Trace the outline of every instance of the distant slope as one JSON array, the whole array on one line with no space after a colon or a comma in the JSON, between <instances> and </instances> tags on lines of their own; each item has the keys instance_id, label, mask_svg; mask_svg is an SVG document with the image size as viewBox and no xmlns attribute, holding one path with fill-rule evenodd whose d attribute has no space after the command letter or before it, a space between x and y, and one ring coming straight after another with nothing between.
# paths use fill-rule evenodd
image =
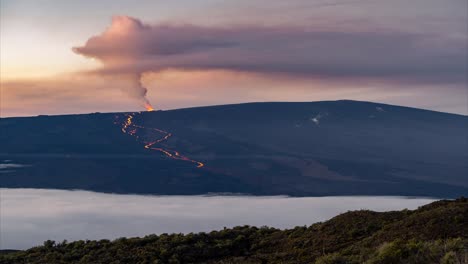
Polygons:
<instances>
[{"instance_id":1,"label":"distant slope","mask_svg":"<svg viewBox=\"0 0 468 264\"><path fill-rule=\"evenodd\" d=\"M459 115L374 103L343 100L305 103L256 103L193 108L168 111L133 113L134 131L127 129L127 134L120 131L129 113L50 116L0 119L0 181L0 187L15 187L81 189L109 192L167 194L200 194L216 192L228 192L264 195L286 194L296 196L345 195L397 195L454 197L468 194L468 117ZM166 135L151 129L168 131L172 137L154 146L206 164L204 168L196 168L192 163L172 158L163 152L143 148L146 144Z\"/></svg>"},{"instance_id":2,"label":"distant slope","mask_svg":"<svg viewBox=\"0 0 468 264\"><path fill-rule=\"evenodd\" d=\"M46 241L43 246L37 247L24 251L0 254L0 263L218 263L374 263L465 263L468 259L468 201L465 197L452 201L439 201L419 208L413 211L408 210L380 213L369 211L355 211L345 213L323 223L286 230L281 230L265 227L260 228L247 226L195 234L150 235L143 238L123 238L112 241L107 240L95 241L81 241L57 244L51 241Z\"/></svg>"}]
</instances>

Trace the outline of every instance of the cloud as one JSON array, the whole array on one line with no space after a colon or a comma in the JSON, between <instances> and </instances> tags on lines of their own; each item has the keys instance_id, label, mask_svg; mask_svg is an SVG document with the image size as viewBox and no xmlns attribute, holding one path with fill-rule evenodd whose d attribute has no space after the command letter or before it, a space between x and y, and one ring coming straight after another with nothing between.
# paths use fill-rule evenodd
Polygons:
<instances>
[{"instance_id":1,"label":"cloud","mask_svg":"<svg viewBox=\"0 0 468 264\"><path fill-rule=\"evenodd\" d=\"M74 74L68 75L55 76L49 79L41 78L23 80L7 81L1 81L0 111L1 117L10 116L25 116L41 114L63 114L86 113L99 111L104 112L112 111L117 112L122 111L122 109L139 110L135 105L135 101L122 95L121 90L127 89L132 84L128 81L122 81L114 76L86 75ZM107 89L111 87L116 89Z\"/></svg>"},{"instance_id":2,"label":"cloud","mask_svg":"<svg viewBox=\"0 0 468 264\"><path fill-rule=\"evenodd\" d=\"M169 69L196 70L217 69L275 74L297 75L333 79L377 79L424 83L461 83L465 81L466 67L466 38L455 38L440 35L390 31L362 30L364 31L324 30L309 27L291 26L230 26L210 27L185 24L166 24L148 25L137 19L125 16L117 16L112 19L112 25L102 33L89 39L84 46L73 48L74 52L100 61L104 66L96 72L108 74L138 74L148 71L159 71Z\"/></svg>"},{"instance_id":3,"label":"cloud","mask_svg":"<svg viewBox=\"0 0 468 264\"><path fill-rule=\"evenodd\" d=\"M59 241L66 239L70 241L85 239L97 240L107 238L143 236L151 234L205 232L246 224L258 226L266 225L279 228L291 228L295 226L309 225L313 223L326 220L348 210L369 209L379 211L400 210L404 208L415 209L419 206L433 202L435 199L419 198L408 199L397 197L315 197L293 198L277 196L265 197L233 196L170 196L124 195L106 194L83 191L46 190L44 189L0 189L2 196L2 221L0 241L2 248L23 249L42 244L47 238Z\"/></svg>"},{"instance_id":4,"label":"cloud","mask_svg":"<svg viewBox=\"0 0 468 264\"><path fill-rule=\"evenodd\" d=\"M219 70L201 70L181 71L174 69L143 74L142 83L146 84L149 91L148 99L153 102L161 109L170 109L211 105L272 101L312 101L346 99L370 101L424 108L467 115L466 88L464 84L447 85L431 84L397 84L371 80L319 80L306 77L288 76ZM0 113L2 117L11 116L27 116L41 114L64 114L100 112L141 111L133 97L122 96L122 91L129 91L134 80L121 78L115 75L79 74L70 74L45 78L41 78L1 82Z\"/></svg>"}]
</instances>

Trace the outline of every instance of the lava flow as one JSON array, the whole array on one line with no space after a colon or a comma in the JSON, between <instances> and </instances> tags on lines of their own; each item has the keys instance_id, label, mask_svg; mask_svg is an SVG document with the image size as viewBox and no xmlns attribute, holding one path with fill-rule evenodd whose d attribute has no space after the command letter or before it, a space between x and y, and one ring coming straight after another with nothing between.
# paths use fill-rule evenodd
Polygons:
<instances>
[{"instance_id":1,"label":"lava flow","mask_svg":"<svg viewBox=\"0 0 468 264\"><path fill-rule=\"evenodd\" d=\"M160 129L154 128L150 128L134 124L135 113L131 114L125 114L126 120L122 123L122 127L121 129L123 133L133 136L140 142L140 136L137 135L137 131L140 129L144 130L148 130L156 134L163 135L158 139L150 142L141 140L142 143L144 143L144 148L160 152L168 157L176 160L180 160L193 163L197 165L197 169L205 166L203 162L196 161L182 155L177 151L171 150L167 148L162 142L167 141L172 135L172 133ZM149 111L153 111L153 107L147 110ZM166 148L156 146L159 144Z\"/></svg>"}]
</instances>

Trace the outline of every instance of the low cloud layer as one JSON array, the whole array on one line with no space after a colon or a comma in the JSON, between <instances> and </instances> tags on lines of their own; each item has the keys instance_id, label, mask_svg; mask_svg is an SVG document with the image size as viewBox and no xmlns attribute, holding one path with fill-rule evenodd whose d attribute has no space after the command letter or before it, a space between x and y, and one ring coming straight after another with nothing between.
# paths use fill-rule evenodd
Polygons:
<instances>
[{"instance_id":1,"label":"low cloud layer","mask_svg":"<svg viewBox=\"0 0 468 264\"><path fill-rule=\"evenodd\" d=\"M278 196L269 197L225 196L206 197L202 196L156 196L104 194L91 192L35 189L0 189L2 196L2 203L0 249L24 249L41 244L48 239L59 241L66 239L70 241L82 239L114 239L120 237L146 236L150 234L204 232L242 225L269 226L280 228L289 228L306 225L325 220L349 210L367 209L381 211L400 210L406 208L413 209L433 201L433 199L407 199L399 197L319 197L289 198Z\"/></svg>"},{"instance_id":2,"label":"low cloud layer","mask_svg":"<svg viewBox=\"0 0 468 264\"><path fill-rule=\"evenodd\" d=\"M83 46L73 48L74 52L101 61L103 66L98 73L137 74L148 71L159 71L169 69L193 70L218 69L276 74L296 75L334 79L378 79L422 83L461 83L465 82L466 66L466 38L428 34L375 30L358 31L322 30L307 27L291 26L284 27L240 26L206 27L184 24L180 25L168 24L148 25L137 19L125 16L117 16L113 18L111 26L102 33L89 39Z\"/></svg>"}]
</instances>

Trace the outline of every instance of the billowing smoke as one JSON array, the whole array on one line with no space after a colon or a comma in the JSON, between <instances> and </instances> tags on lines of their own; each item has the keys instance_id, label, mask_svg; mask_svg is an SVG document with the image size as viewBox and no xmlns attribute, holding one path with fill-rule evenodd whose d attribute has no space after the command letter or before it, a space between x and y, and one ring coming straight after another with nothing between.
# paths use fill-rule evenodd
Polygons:
<instances>
[{"instance_id":1,"label":"billowing smoke","mask_svg":"<svg viewBox=\"0 0 468 264\"><path fill-rule=\"evenodd\" d=\"M117 67L133 63L139 57L130 52L114 52L108 47L113 47L119 49L126 48L129 50L138 49L138 43L137 39L129 42L128 38L135 34L133 33L146 28L140 21L123 16L118 16L113 18L111 26L101 35L90 38L83 47L74 47L73 50L75 53L83 55L87 57L96 59L103 63L105 68ZM127 83L125 91L129 96L136 99L149 111L155 110L147 98L147 88L143 86L142 79L143 71L140 71L136 69L117 73L113 75Z\"/></svg>"},{"instance_id":2,"label":"billowing smoke","mask_svg":"<svg viewBox=\"0 0 468 264\"><path fill-rule=\"evenodd\" d=\"M130 74L129 78L130 82L129 89L126 91L131 97L138 99L144 108L149 111L153 111L154 109L150 102L149 101L146 96L147 92L147 88L143 86L142 81L142 73L137 73L133 74Z\"/></svg>"},{"instance_id":3,"label":"billowing smoke","mask_svg":"<svg viewBox=\"0 0 468 264\"><path fill-rule=\"evenodd\" d=\"M458 38L431 34L378 30L347 31L342 29L334 30L295 26L230 26L208 27L185 24L167 24L147 25L137 19L125 16L117 16L113 18L111 26L99 35L92 37L82 46L73 49L76 53L102 62L103 66L94 73L116 76L123 76L132 82L127 92L145 105L149 105L146 95L147 91L141 82L142 73L149 71L160 71L168 69L189 70L207 70L218 69L267 74L279 74L311 78L357 80L376 79L386 81L395 81L423 83L464 83L466 74L466 38Z\"/></svg>"}]
</instances>

